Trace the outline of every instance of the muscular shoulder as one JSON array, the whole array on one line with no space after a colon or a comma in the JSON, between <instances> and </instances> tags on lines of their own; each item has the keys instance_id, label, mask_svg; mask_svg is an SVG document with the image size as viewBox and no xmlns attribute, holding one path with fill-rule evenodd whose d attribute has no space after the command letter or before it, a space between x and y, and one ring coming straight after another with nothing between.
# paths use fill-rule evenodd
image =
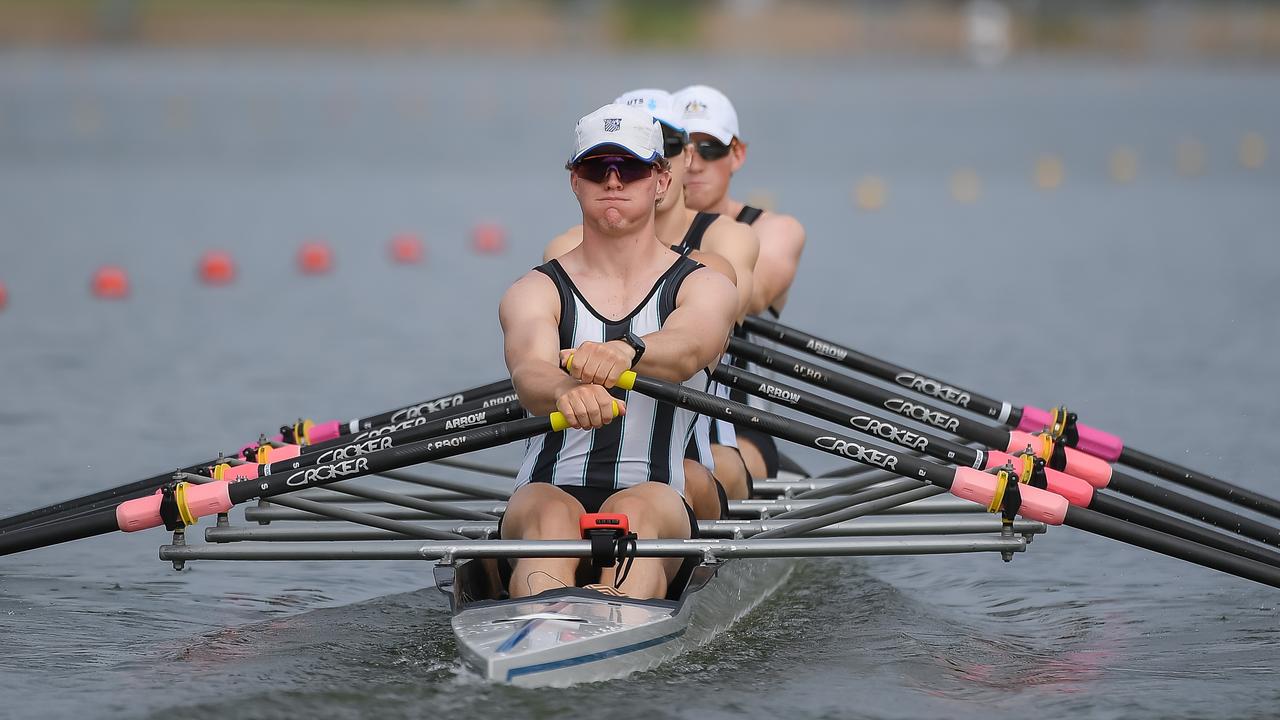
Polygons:
<instances>
[{"instance_id":1,"label":"muscular shoulder","mask_svg":"<svg viewBox=\"0 0 1280 720\"><path fill-rule=\"evenodd\" d=\"M709 251L718 253L727 257L742 253L751 254L758 252L759 241L753 227L733 220L723 216L709 226L704 236L703 247Z\"/></svg>"},{"instance_id":2,"label":"muscular shoulder","mask_svg":"<svg viewBox=\"0 0 1280 720\"><path fill-rule=\"evenodd\" d=\"M734 284L723 272L705 266L697 269L688 275L683 282L677 295L677 306L689 300L695 300L699 303L712 303L718 305L722 304L732 309L737 307L737 294Z\"/></svg>"},{"instance_id":3,"label":"muscular shoulder","mask_svg":"<svg viewBox=\"0 0 1280 720\"><path fill-rule=\"evenodd\" d=\"M751 227L755 228L760 240L771 244L775 242L782 243L793 247L797 250L802 247L805 241L805 231L803 226L797 219L789 215L770 211L763 214Z\"/></svg>"},{"instance_id":4,"label":"muscular shoulder","mask_svg":"<svg viewBox=\"0 0 1280 720\"><path fill-rule=\"evenodd\" d=\"M544 251L543 258L544 262L561 256L580 245L582 241L582 225L575 225L550 241Z\"/></svg>"},{"instance_id":5,"label":"muscular shoulder","mask_svg":"<svg viewBox=\"0 0 1280 720\"><path fill-rule=\"evenodd\" d=\"M559 316L559 294L554 282L542 272L535 270L530 270L509 287L501 300L499 308L500 319L504 326L509 323L540 315L548 315Z\"/></svg>"},{"instance_id":6,"label":"muscular shoulder","mask_svg":"<svg viewBox=\"0 0 1280 720\"><path fill-rule=\"evenodd\" d=\"M731 283L737 284L737 274L734 267L730 261L718 253L702 250L689 252L689 257L709 268L717 271L729 279Z\"/></svg>"}]
</instances>

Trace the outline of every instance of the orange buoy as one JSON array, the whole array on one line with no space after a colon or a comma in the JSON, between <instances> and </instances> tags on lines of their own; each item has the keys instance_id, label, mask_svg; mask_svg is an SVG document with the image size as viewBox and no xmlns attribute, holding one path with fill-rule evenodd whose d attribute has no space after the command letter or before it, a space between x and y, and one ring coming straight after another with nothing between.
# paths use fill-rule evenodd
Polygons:
<instances>
[{"instance_id":1,"label":"orange buoy","mask_svg":"<svg viewBox=\"0 0 1280 720\"><path fill-rule=\"evenodd\" d=\"M3 311L7 304L8 298L8 291L6 285L0 280L0 311Z\"/></svg>"},{"instance_id":2,"label":"orange buoy","mask_svg":"<svg viewBox=\"0 0 1280 720\"><path fill-rule=\"evenodd\" d=\"M424 256L424 246L420 237L411 233L403 233L392 237L390 244L390 254L395 262L403 264L413 264L420 263Z\"/></svg>"},{"instance_id":3,"label":"orange buoy","mask_svg":"<svg viewBox=\"0 0 1280 720\"><path fill-rule=\"evenodd\" d=\"M491 222L485 222L476 226L472 234L472 247L475 252L483 254L499 254L504 252L506 248L506 234L504 229L501 225Z\"/></svg>"},{"instance_id":4,"label":"orange buoy","mask_svg":"<svg viewBox=\"0 0 1280 720\"><path fill-rule=\"evenodd\" d=\"M93 294L102 299L123 299L129 295L129 280L126 272L123 268L112 265L106 265L98 268L92 276L91 287Z\"/></svg>"},{"instance_id":5,"label":"orange buoy","mask_svg":"<svg viewBox=\"0 0 1280 720\"><path fill-rule=\"evenodd\" d=\"M230 283L235 279L236 269L234 261L229 253L219 250L210 250L201 256L198 267L198 272L201 280L207 285L225 285Z\"/></svg>"},{"instance_id":6,"label":"orange buoy","mask_svg":"<svg viewBox=\"0 0 1280 720\"><path fill-rule=\"evenodd\" d=\"M306 274L320 274L327 273L332 268L332 252L327 244L317 241L304 242L298 251L298 264L301 271Z\"/></svg>"}]
</instances>

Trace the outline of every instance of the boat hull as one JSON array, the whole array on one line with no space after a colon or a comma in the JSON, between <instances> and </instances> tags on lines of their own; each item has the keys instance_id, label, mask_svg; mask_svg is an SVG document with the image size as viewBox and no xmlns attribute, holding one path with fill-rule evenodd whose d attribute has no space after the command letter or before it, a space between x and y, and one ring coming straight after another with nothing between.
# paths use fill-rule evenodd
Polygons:
<instances>
[{"instance_id":1,"label":"boat hull","mask_svg":"<svg viewBox=\"0 0 1280 720\"><path fill-rule=\"evenodd\" d=\"M769 596L786 580L794 563L790 558L771 558L702 563L694 568L679 600L637 600L610 596L580 588L557 589L519 600L471 601L465 578L476 574L459 572L458 588L440 587L454 598L453 628L461 657L484 678L496 682L532 687L559 686L618 678L657 666L690 649L705 644Z\"/></svg>"}]
</instances>

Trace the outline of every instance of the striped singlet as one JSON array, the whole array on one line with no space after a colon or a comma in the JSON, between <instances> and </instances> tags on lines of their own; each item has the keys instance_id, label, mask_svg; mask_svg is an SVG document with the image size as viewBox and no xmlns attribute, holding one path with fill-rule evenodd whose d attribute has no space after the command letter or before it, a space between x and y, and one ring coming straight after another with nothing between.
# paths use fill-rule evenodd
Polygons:
<instances>
[{"instance_id":1,"label":"striped singlet","mask_svg":"<svg viewBox=\"0 0 1280 720\"><path fill-rule=\"evenodd\" d=\"M702 464L714 473L715 468L710 445L715 444L737 448L737 436L734 424L699 414L695 422L693 438L687 449L686 456ZM685 255L696 250L701 250L703 237L707 229L720 217L718 213L697 212L680 244L672 248ZM713 380L706 391L719 397L728 399L729 394L728 388ZM721 361L728 362L730 358L726 355Z\"/></svg>"},{"instance_id":2,"label":"striped singlet","mask_svg":"<svg viewBox=\"0 0 1280 720\"><path fill-rule=\"evenodd\" d=\"M530 482L549 482L562 486L579 486L619 490L649 481L667 483L684 496L683 455L690 438L695 414L689 410L658 402L645 395L614 388L609 393L626 404L625 415L593 431L573 429L546 434L527 440L525 456L517 475L517 487ZM659 330L676 306L676 297L683 280L702 265L682 255L657 280L641 304L621 320L606 320L591 306L556 259L536 268L555 282L560 298L559 341L562 348L575 348L587 341L603 342L620 339L629 331L641 337ZM687 387L704 391L709 376L704 370L683 384Z\"/></svg>"}]
</instances>

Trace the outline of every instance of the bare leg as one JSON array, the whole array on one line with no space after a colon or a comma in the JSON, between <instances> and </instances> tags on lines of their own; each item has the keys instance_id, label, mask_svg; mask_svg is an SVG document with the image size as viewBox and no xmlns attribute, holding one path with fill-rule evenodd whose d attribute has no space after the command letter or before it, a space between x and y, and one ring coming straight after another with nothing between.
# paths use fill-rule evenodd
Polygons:
<instances>
[{"instance_id":1,"label":"bare leg","mask_svg":"<svg viewBox=\"0 0 1280 720\"><path fill-rule=\"evenodd\" d=\"M628 515L630 529L642 539L688 539L690 535L689 521L684 501L674 489L663 483L647 482L615 493L601 506L601 512L622 513ZM678 571L682 561L680 558L637 558L620 589L630 597L643 599L664 597L669 583ZM613 584L617 568L604 568L601 579L602 584Z\"/></svg>"},{"instance_id":2,"label":"bare leg","mask_svg":"<svg viewBox=\"0 0 1280 720\"><path fill-rule=\"evenodd\" d=\"M717 480L706 467L695 461L686 459L684 463L685 485L685 496L699 520L719 520L721 511L718 493L715 486Z\"/></svg>"},{"instance_id":3,"label":"bare leg","mask_svg":"<svg viewBox=\"0 0 1280 720\"><path fill-rule=\"evenodd\" d=\"M732 447L714 444L711 447L716 469L716 477L724 487L729 500L743 500L748 498L748 470L740 453ZM760 466L763 467L763 459Z\"/></svg>"},{"instance_id":4,"label":"bare leg","mask_svg":"<svg viewBox=\"0 0 1280 720\"><path fill-rule=\"evenodd\" d=\"M502 539L549 540L580 539L579 518L585 511L582 505L573 497L550 483L537 482L523 485L510 498L502 524ZM512 597L526 597L546 590L575 585L575 574L580 561L576 558L522 558L514 561L513 572L508 591Z\"/></svg>"},{"instance_id":5,"label":"bare leg","mask_svg":"<svg viewBox=\"0 0 1280 720\"><path fill-rule=\"evenodd\" d=\"M761 453L753 443L740 436L738 438L739 450L746 465L747 470L753 480L767 479L767 472L765 460Z\"/></svg>"}]
</instances>

